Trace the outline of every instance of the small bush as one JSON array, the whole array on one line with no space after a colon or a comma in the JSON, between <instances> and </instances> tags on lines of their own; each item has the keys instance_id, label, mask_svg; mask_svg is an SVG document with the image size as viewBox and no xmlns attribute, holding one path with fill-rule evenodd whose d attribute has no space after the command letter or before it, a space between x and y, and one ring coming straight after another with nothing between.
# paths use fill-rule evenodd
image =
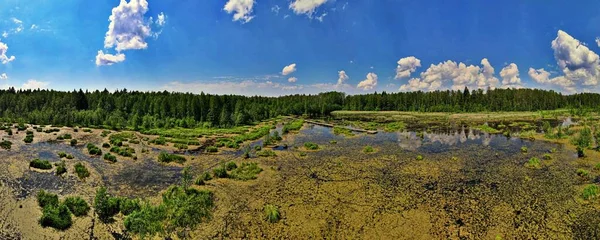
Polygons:
<instances>
[{"instance_id":1,"label":"small bush","mask_svg":"<svg viewBox=\"0 0 600 240\"><path fill-rule=\"evenodd\" d=\"M13 134L12 130L10 128L6 130L7 134L10 136L14 135Z\"/></svg>"},{"instance_id":2,"label":"small bush","mask_svg":"<svg viewBox=\"0 0 600 240\"><path fill-rule=\"evenodd\" d=\"M364 146L363 152L366 153L371 153L375 152L375 149L371 146L366 146L365 148Z\"/></svg>"},{"instance_id":3,"label":"small bush","mask_svg":"<svg viewBox=\"0 0 600 240\"><path fill-rule=\"evenodd\" d=\"M32 135L26 135L26 136L23 141L26 143L31 143L33 140L34 136Z\"/></svg>"},{"instance_id":4,"label":"small bush","mask_svg":"<svg viewBox=\"0 0 600 240\"><path fill-rule=\"evenodd\" d=\"M231 171L230 176L230 178L244 181L249 180L256 179L258 174L263 171L262 168L259 167L257 163L248 163L244 162L237 168Z\"/></svg>"},{"instance_id":5,"label":"small bush","mask_svg":"<svg viewBox=\"0 0 600 240\"><path fill-rule=\"evenodd\" d=\"M43 208L47 206L57 206L59 203L58 196L55 194L47 192L43 190L40 190L37 194L37 201L39 206Z\"/></svg>"},{"instance_id":6,"label":"small bush","mask_svg":"<svg viewBox=\"0 0 600 240\"><path fill-rule=\"evenodd\" d=\"M102 144L102 148L109 148L112 146L110 144L105 142L105 143Z\"/></svg>"},{"instance_id":7,"label":"small bush","mask_svg":"<svg viewBox=\"0 0 600 240\"><path fill-rule=\"evenodd\" d=\"M76 146L78 142L76 139L71 139L70 142L70 146Z\"/></svg>"},{"instance_id":8,"label":"small bush","mask_svg":"<svg viewBox=\"0 0 600 240\"><path fill-rule=\"evenodd\" d=\"M547 153L543 155L543 159L546 160L551 160L552 158L552 156L548 153Z\"/></svg>"},{"instance_id":9,"label":"small bush","mask_svg":"<svg viewBox=\"0 0 600 240\"><path fill-rule=\"evenodd\" d=\"M227 171L225 166L224 165L213 169L213 174L215 178L227 178L228 176Z\"/></svg>"},{"instance_id":10,"label":"small bush","mask_svg":"<svg viewBox=\"0 0 600 240\"><path fill-rule=\"evenodd\" d=\"M87 215L87 214L90 209L90 208L86 201L79 197L67 197L64 201L64 203L69 209L71 213L77 217Z\"/></svg>"},{"instance_id":11,"label":"small bush","mask_svg":"<svg viewBox=\"0 0 600 240\"><path fill-rule=\"evenodd\" d=\"M211 153L213 153L218 152L218 148L215 146L209 146L206 148L206 152Z\"/></svg>"},{"instance_id":12,"label":"small bush","mask_svg":"<svg viewBox=\"0 0 600 240\"><path fill-rule=\"evenodd\" d=\"M202 174L196 179L195 184L198 185L205 185L205 182L208 181L212 179L211 175L207 172L205 172Z\"/></svg>"},{"instance_id":13,"label":"small bush","mask_svg":"<svg viewBox=\"0 0 600 240\"><path fill-rule=\"evenodd\" d=\"M81 163L78 163L74 166L75 172L80 179L83 179L89 177L90 174L86 167Z\"/></svg>"},{"instance_id":14,"label":"small bush","mask_svg":"<svg viewBox=\"0 0 600 240\"><path fill-rule=\"evenodd\" d=\"M586 179L589 179L591 177L590 172L584 169L578 169L577 168L576 173L579 177Z\"/></svg>"},{"instance_id":15,"label":"small bush","mask_svg":"<svg viewBox=\"0 0 600 240\"><path fill-rule=\"evenodd\" d=\"M589 200L593 199L597 197L600 191L599 187L597 185L593 184L592 184L585 187L582 193L582 198L585 200Z\"/></svg>"},{"instance_id":16,"label":"small bush","mask_svg":"<svg viewBox=\"0 0 600 240\"><path fill-rule=\"evenodd\" d=\"M10 150L12 145L12 142L5 140L1 142L0 143L0 147L6 150Z\"/></svg>"},{"instance_id":17,"label":"small bush","mask_svg":"<svg viewBox=\"0 0 600 240\"><path fill-rule=\"evenodd\" d=\"M228 172L229 171L230 171L237 168L237 164L235 162L231 161L229 162L225 165Z\"/></svg>"},{"instance_id":18,"label":"small bush","mask_svg":"<svg viewBox=\"0 0 600 240\"><path fill-rule=\"evenodd\" d=\"M536 168L536 169L541 167L541 163L539 159L535 157L533 157L528 160L528 161L525 165L527 166L525 167L532 168Z\"/></svg>"},{"instance_id":19,"label":"small bush","mask_svg":"<svg viewBox=\"0 0 600 240\"><path fill-rule=\"evenodd\" d=\"M599 171L600 171L600 163L599 163L594 166L594 170Z\"/></svg>"},{"instance_id":20,"label":"small bush","mask_svg":"<svg viewBox=\"0 0 600 240\"><path fill-rule=\"evenodd\" d=\"M425 158L421 155L417 155L416 158L416 160L420 160L419 161L424 159Z\"/></svg>"},{"instance_id":21,"label":"small bush","mask_svg":"<svg viewBox=\"0 0 600 240\"><path fill-rule=\"evenodd\" d=\"M74 158L73 155L69 154L67 154L66 157L68 159L73 159Z\"/></svg>"},{"instance_id":22,"label":"small bush","mask_svg":"<svg viewBox=\"0 0 600 240\"><path fill-rule=\"evenodd\" d=\"M522 146L520 149L522 153L527 153L528 152L528 148L526 146Z\"/></svg>"},{"instance_id":23,"label":"small bush","mask_svg":"<svg viewBox=\"0 0 600 240\"><path fill-rule=\"evenodd\" d=\"M304 147L308 150L315 150L319 149L319 147L316 143L310 142L306 142L305 144L304 142Z\"/></svg>"},{"instance_id":24,"label":"small bush","mask_svg":"<svg viewBox=\"0 0 600 240\"><path fill-rule=\"evenodd\" d=\"M260 157L272 157L277 156L275 152L272 150L266 149L264 150L263 150L256 152L256 155Z\"/></svg>"},{"instance_id":25,"label":"small bush","mask_svg":"<svg viewBox=\"0 0 600 240\"><path fill-rule=\"evenodd\" d=\"M111 131L107 130L103 130L101 134L102 138L103 137L109 136L107 135L111 133Z\"/></svg>"},{"instance_id":26,"label":"small bush","mask_svg":"<svg viewBox=\"0 0 600 240\"><path fill-rule=\"evenodd\" d=\"M62 151L60 152L58 152L59 159L60 158L65 158L67 155L67 153Z\"/></svg>"},{"instance_id":27,"label":"small bush","mask_svg":"<svg viewBox=\"0 0 600 240\"><path fill-rule=\"evenodd\" d=\"M158 145L166 145L166 141L167 142L165 138L163 137L159 137L155 139L148 142L150 143Z\"/></svg>"},{"instance_id":28,"label":"small bush","mask_svg":"<svg viewBox=\"0 0 600 240\"><path fill-rule=\"evenodd\" d=\"M186 161L185 157L179 155L173 154L168 153L163 151L162 153L161 151L158 157L158 161L161 162L168 163L172 162L176 162L181 164Z\"/></svg>"},{"instance_id":29,"label":"small bush","mask_svg":"<svg viewBox=\"0 0 600 240\"><path fill-rule=\"evenodd\" d=\"M262 146L258 145L255 145L254 148L255 151L259 151L262 150Z\"/></svg>"},{"instance_id":30,"label":"small bush","mask_svg":"<svg viewBox=\"0 0 600 240\"><path fill-rule=\"evenodd\" d=\"M308 155L307 154L306 152L300 152L299 155L300 157L304 157Z\"/></svg>"},{"instance_id":31,"label":"small bush","mask_svg":"<svg viewBox=\"0 0 600 240\"><path fill-rule=\"evenodd\" d=\"M329 143L332 144L337 144L337 141L335 140L330 140Z\"/></svg>"},{"instance_id":32,"label":"small bush","mask_svg":"<svg viewBox=\"0 0 600 240\"><path fill-rule=\"evenodd\" d=\"M173 145L175 146L174 147L181 150L188 149L188 145L187 144L177 143Z\"/></svg>"},{"instance_id":33,"label":"small bush","mask_svg":"<svg viewBox=\"0 0 600 240\"><path fill-rule=\"evenodd\" d=\"M92 131L92 130L87 128L82 130L84 131L82 132L91 133Z\"/></svg>"},{"instance_id":34,"label":"small bush","mask_svg":"<svg viewBox=\"0 0 600 240\"><path fill-rule=\"evenodd\" d=\"M64 139L68 139L66 140L71 139L72 139L72 135L70 134L66 134L62 135L63 140Z\"/></svg>"},{"instance_id":35,"label":"small bush","mask_svg":"<svg viewBox=\"0 0 600 240\"><path fill-rule=\"evenodd\" d=\"M117 160L116 156L113 155L109 153L105 153L107 154L104 154L103 159L113 163L117 162Z\"/></svg>"},{"instance_id":36,"label":"small bush","mask_svg":"<svg viewBox=\"0 0 600 240\"><path fill-rule=\"evenodd\" d=\"M102 155L102 150L101 150L96 146L94 144L88 143L86 147L88 149L88 153L91 155L98 155L98 156Z\"/></svg>"},{"instance_id":37,"label":"small bush","mask_svg":"<svg viewBox=\"0 0 600 240\"><path fill-rule=\"evenodd\" d=\"M61 175L67 172L66 165L64 161L62 161L54 165L58 168L56 168L56 175Z\"/></svg>"},{"instance_id":38,"label":"small bush","mask_svg":"<svg viewBox=\"0 0 600 240\"><path fill-rule=\"evenodd\" d=\"M102 222L110 222L116 214L120 211L119 207L120 203L120 199L109 195L105 187L101 187L97 190L94 202L94 208L96 213Z\"/></svg>"},{"instance_id":39,"label":"small bush","mask_svg":"<svg viewBox=\"0 0 600 240\"><path fill-rule=\"evenodd\" d=\"M119 209L122 214L127 216L128 215L135 211L137 211L141 209L140 200L136 199L122 198L119 202Z\"/></svg>"},{"instance_id":40,"label":"small bush","mask_svg":"<svg viewBox=\"0 0 600 240\"><path fill-rule=\"evenodd\" d=\"M44 207L41 219L40 217L39 223L44 227L51 227L60 230L65 230L69 228L72 224L71 212L70 212L68 207L64 204L60 204L54 205Z\"/></svg>"},{"instance_id":41,"label":"small bush","mask_svg":"<svg viewBox=\"0 0 600 240\"><path fill-rule=\"evenodd\" d=\"M35 159L30 162L29 166L33 168L48 170L48 169L52 169L52 164L47 160L46 160Z\"/></svg>"},{"instance_id":42,"label":"small bush","mask_svg":"<svg viewBox=\"0 0 600 240\"><path fill-rule=\"evenodd\" d=\"M280 219L280 215L278 207L274 205L268 204L264 206L264 210L265 218L268 222L273 223L275 223L279 221Z\"/></svg>"}]
</instances>

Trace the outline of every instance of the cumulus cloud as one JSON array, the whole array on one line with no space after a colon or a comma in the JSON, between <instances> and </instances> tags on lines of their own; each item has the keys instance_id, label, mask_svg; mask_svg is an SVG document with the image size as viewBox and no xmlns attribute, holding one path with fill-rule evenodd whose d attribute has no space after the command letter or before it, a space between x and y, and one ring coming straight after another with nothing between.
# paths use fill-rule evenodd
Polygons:
<instances>
[{"instance_id":1,"label":"cumulus cloud","mask_svg":"<svg viewBox=\"0 0 600 240\"><path fill-rule=\"evenodd\" d=\"M288 82L293 83L295 83L298 79L295 77L290 77L288 80Z\"/></svg>"},{"instance_id":2,"label":"cumulus cloud","mask_svg":"<svg viewBox=\"0 0 600 240\"><path fill-rule=\"evenodd\" d=\"M346 82L349 78L345 71L343 70L342 70L338 72L338 76L337 85L340 86Z\"/></svg>"},{"instance_id":3,"label":"cumulus cloud","mask_svg":"<svg viewBox=\"0 0 600 240\"><path fill-rule=\"evenodd\" d=\"M597 85L600 74L600 65L599 56L584 45L578 40L561 30L559 30L557 34L557 38L553 40L551 46L554 51L554 56L557 61L558 66L560 67L567 79L580 82L584 85L588 86L591 85Z\"/></svg>"},{"instance_id":4,"label":"cumulus cloud","mask_svg":"<svg viewBox=\"0 0 600 240\"><path fill-rule=\"evenodd\" d=\"M146 20L144 16L148 9L148 2L145 0L131 0L128 4L126 0L121 0L119 5L112 9L112 13L109 17L110 24L105 36L104 47L109 48L116 46L115 50L119 51L133 49L143 49L147 48L147 43L145 42L145 38L151 35L150 21Z\"/></svg>"},{"instance_id":5,"label":"cumulus cloud","mask_svg":"<svg viewBox=\"0 0 600 240\"><path fill-rule=\"evenodd\" d=\"M162 27L166 22L166 17L162 11L157 17L156 24Z\"/></svg>"},{"instance_id":6,"label":"cumulus cloud","mask_svg":"<svg viewBox=\"0 0 600 240\"><path fill-rule=\"evenodd\" d=\"M255 0L230 0L225 4L224 9L225 11L230 14L234 12L235 12L233 16L233 21L239 21L243 23L246 23L250 21L255 17L251 15L252 13Z\"/></svg>"},{"instance_id":7,"label":"cumulus cloud","mask_svg":"<svg viewBox=\"0 0 600 240\"><path fill-rule=\"evenodd\" d=\"M529 77L535 81L541 84L549 84L556 85L560 87L567 92L572 93L576 91L574 82L568 79L564 76L558 76L551 79L551 73L547 71L542 68L539 69L529 68L528 73Z\"/></svg>"},{"instance_id":8,"label":"cumulus cloud","mask_svg":"<svg viewBox=\"0 0 600 240\"><path fill-rule=\"evenodd\" d=\"M502 77L502 81L503 87L512 88L517 88L521 87L521 80L519 74L518 66L514 63L512 63L504 67L500 72L500 76Z\"/></svg>"},{"instance_id":9,"label":"cumulus cloud","mask_svg":"<svg viewBox=\"0 0 600 240\"><path fill-rule=\"evenodd\" d=\"M288 75L296 71L297 69L296 70L296 65L297 64L293 63L289 65L284 67L281 74L285 76L286 75Z\"/></svg>"},{"instance_id":10,"label":"cumulus cloud","mask_svg":"<svg viewBox=\"0 0 600 240\"><path fill-rule=\"evenodd\" d=\"M2 73L1 75L0 73L0 80L4 80L8 79L8 77L6 73Z\"/></svg>"},{"instance_id":11,"label":"cumulus cloud","mask_svg":"<svg viewBox=\"0 0 600 240\"><path fill-rule=\"evenodd\" d=\"M0 42L0 61L2 64L6 64L14 60L15 60L15 56L10 56L10 57L7 55L8 47L5 43Z\"/></svg>"},{"instance_id":12,"label":"cumulus cloud","mask_svg":"<svg viewBox=\"0 0 600 240\"><path fill-rule=\"evenodd\" d=\"M125 56L123 53L119 53L115 55L110 54L106 53L106 54L101 50L99 50L97 55L96 58L96 65L100 66L103 65L109 65L109 66L113 64L125 61Z\"/></svg>"},{"instance_id":13,"label":"cumulus cloud","mask_svg":"<svg viewBox=\"0 0 600 240\"><path fill-rule=\"evenodd\" d=\"M356 87L364 90L370 90L376 87L377 83L378 77L375 73L368 73L365 80L361 81Z\"/></svg>"},{"instance_id":14,"label":"cumulus cloud","mask_svg":"<svg viewBox=\"0 0 600 240\"><path fill-rule=\"evenodd\" d=\"M411 73L415 72L418 67L422 67L419 59L413 56L409 56L411 57L407 57L400 59L397 63L398 65L396 71L396 79L405 78L406 78L410 77Z\"/></svg>"},{"instance_id":15,"label":"cumulus cloud","mask_svg":"<svg viewBox=\"0 0 600 240\"><path fill-rule=\"evenodd\" d=\"M318 7L328 1L326 0L295 0L290 3L289 8L293 10L295 14L299 15L301 14L305 14L309 16L310 17L312 17L312 15Z\"/></svg>"},{"instance_id":16,"label":"cumulus cloud","mask_svg":"<svg viewBox=\"0 0 600 240\"><path fill-rule=\"evenodd\" d=\"M471 65L467 65L461 62L458 63L450 60L440 63L436 65L432 64L427 70L421 73L419 78L412 78L405 84L400 86L400 91L432 91L439 90L443 88L450 88L456 90L460 90L466 87L473 89L495 88L498 84L498 79L494 75L494 70L491 66L488 60L484 58L481 62L482 67Z\"/></svg>"},{"instance_id":17,"label":"cumulus cloud","mask_svg":"<svg viewBox=\"0 0 600 240\"><path fill-rule=\"evenodd\" d=\"M24 83L21 88L24 89L46 89L49 84L49 82L46 82L38 81L34 79L31 79Z\"/></svg>"}]
</instances>

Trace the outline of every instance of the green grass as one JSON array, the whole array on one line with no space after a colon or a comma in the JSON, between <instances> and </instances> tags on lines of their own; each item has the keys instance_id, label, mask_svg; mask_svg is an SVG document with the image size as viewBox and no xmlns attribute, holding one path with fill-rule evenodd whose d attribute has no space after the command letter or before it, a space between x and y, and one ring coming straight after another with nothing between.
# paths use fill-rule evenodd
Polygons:
<instances>
[{"instance_id":1,"label":"green grass","mask_svg":"<svg viewBox=\"0 0 600 240\"><path fill-rule=\"evenodd\" d=\"M45 170L52 169L52 164L47 160L41 160L36 158L30 162L29 166L33 168L41 169Z\"/></svg>"},{"instance_id":2,"label":"green grass","mask_svg":"<svg viewBox=\"0 0 600 240\"><path fill-rule=\"evenodd\" d=\"M546 160L551 160L552 159L552 155L548 153L546 153L543 155L543 159Z\"/></svg>"},{"instance_id":3,"label":"green grass","mask_svg":"<svg viewBox=\"0 0 600 240\"><path fill-rule=\"evenodd\" d=\"M256 154L257 156L262 157L274 157L278 155L275 152L275 151L269 149L265 149L263 150L257 151Z\"/></svg>"},{"instance_id":4,"label":"green grass","mask_svg":"<svg viewBox=\"0 0 600 240\"><path fill-rule=\"evenodd\" d=\"M293 120L284 125L282 131L284 134L288 133L291 131L297 131L301 129L304 123L304 120L302 119L297 119Z\"/></svg>"},{"instance_id":5,"label":"green grass","mask_svg":"<svg viewBox=\"0 0 600 240\"><path fill-rule=\"evenodd\" d=\"M77 217L87 215L87 214L90 209L90 208L86 201L79 197L67 197L64 201L64 203L69 209L71 213Z\"/></svg>"},{"instance_id":6,"label":"green grass","mask_svg":"<svg viewBox=\"0 0 600 240\"><path fill-rule=\"evenodd\" d=\"M599 171L600 171L600 163L599 163L594 166L594 170Z\"/></svg>"},{"instance_id":7,"label":"green grass","mask_svg":"<svg viewBox=\"0 0 600 240\"><path fill-rule=\"evenodd\" d=\"M258 164L253 162L251 163L244 162L238 167L232 170L230 174L230 178L244 181L249 180L256 179L258 174L263 171L258 165Z\"/></svg>"},{"instance_id":8,"label":"green grass","mask_svg":"<svg viewBox=\"0 0 600 240\"><path fill-rule=\"evenodd\" d=\"M171 154L163 151L159 153L158 160L160 162L168 163L173 162L175 162L181 164L183 164L186 160L186 158L182 156L175 154Z\"/></svg>"},{"instance_id":9,"label":"green grass","mask_svg":"<svg viewBox=\"0 0 600 240\"><path fill-rule=\"evenodd\" d=\"M371 153L375 152L375 149L371 146L366 146L363 148L363 152L366 153Z\"/></svg>"},{"instance_id":10,"label":"green grass","mask_svg":"<svg viewBox=\"0 0 600 240\"><path fill-rule=\"evenodd\" d=\"M588 185L584 188L582 193L582 197L584 200L588 200L595 199L598 195L600 191L599 187L598 186L594 184L589 184L591 185Z\"/></svg>"},{"instance_id":11,"label":"green grass","mask_svg":"<svg viewBox=\"0 0 600 240\"><path fill-rule=\"evenodd\" d=\"M342 127L337 127L337 126L333 128L333 133L336 135L343 135L349 137L356 135L349 129Z\"/></svg>"},{"instance_id":12,"label":"green grass","mask_svg":"<svg viewBox=\"0 0 600 240\"><path fill-rule=\"evenodd\" d=\"M229 162L225 165L228 172L229 171L230 171L237 168L238 167L236 163L232 161Z\"/></svg>"},{"instance_id":13,"label":"green grass","mask_svg":"<svg viewBox=\"0 0 600 240\"><path fill-rule=\"evenodd\" d=\"M486 124L481 124L483 125L476 126L472 128L479 130L483 132L494 134L502 132L503 131L494 128Z\"/></svg>"},{"instance_id":14,"label":"green grass","mask_svg":"<svg viewBox=\"0 0 600 240\"><path fill-rule=\"evenodd\" d=\"M523 153L527 153L528 152L528 148L526 146L522 146L520 149L521 152Z\"/></svg>"},{"instance_id":15,"label":"green grass","mask_svg":"<svg viewBox=\"0 0 600 240\"><path fill-rule=\"evenodd\" d=\"M281 216L279 210L277 206L269 204L268 204L264 206L264 210L265 218L267 221L271 223L275 223L279 221Z\"/></svg>"},{"instance_id":16,"label":"green grass","mask_svg":"<svg viewBox=\"0 0 600 240\"><path fill-rule=\"evenodd\" d=\"M395 122L389 123L385 125L384 130L386 132L394 132L403 130L406 128L406 124L403 122L402 122L398 121L400 122Z\"/></svg>"},{"instance_id":17,"label":"green grass","mask_svg":"<svg viewBox=\"0 0 600 240\"><path fill-rule=\"evenodd\" d=\"M305 142L304 145L305 149L310 150L317 150L319 149L319 145L315 144L317 143L309 142Z\"/></svg>"},{"instance_id":18,"label":"green grass","mask_svg":"<svg viewBox=\"0 0 600 240\"><path fill-rule=\"evenodd\" d=\"M176 148L180 150L183 150L188 149L188 145L186 144L179 143L175 143L174 146Z\"/></svg>"},{"instance_id":19,"label":"green grass","mask_svg":"<svg viewBox=\"0 0 600 240\"><path fill-rule=\"evenodd\" d=\"M205 185L206 181L212 180L212 177L209 172L204 172L196 179L195 184L198 185Z\"/></svg>"},{"instance_id":20,"label":"green grass","mask_svg":"<svg viewBox=\"0 0 600 240\"><path fill-rule=\"evenodd\" d=\"M210 146L206 147L206 152L211 153L213 153L218 152L218 148L215 146Z\"/></svg>"},{"instance_id":21,"label":"green grass","mask_svg":"<svg viewBox=\"0 0 600 240\"><path fill-rule=\"evenodd\" d=\"M533 157L528 160L528 162L524 165L529 168L537 169L541 168L541 163L539 159L535 157Z\"/></svg>"},{"instance_id":22,"label":"green grass","mask_svg":"<svg viewBox=\"0 0 600 240\"><path fill-rule=\"evenodd\" d=\"M182 128L160 129L155 129L145 130L141 132L149 135L159 135L165 137L181 138L184 139L195 138L205 136L221 135L228 134L243 134L247 132L248 128L247 126L237 126L239 127L227 128Z\"/></svg>"},{"instance_id":23,"label":"green grass","mask_svg":"<svg viewBox=\"0 0 600 240\"><path fill-rule=\"evenodd\" d=\"M76 175L81 179L82 179L86 178L90 176L90 174L87 168L81 163L77 163L74 167Z\"/></svg>"},{"instance_id":24,"label":"green grass","mask_svg":"<svg viewBox=\"0 0 600 240\"><path fill-rule=\"evenodd\" d=\"M584 179L589 179L591 176L590 172L584 169L577 169L576 172L576 174L580 177Z\"/></svg>"},{"instance_id":25,"label":"green grass","mask_svg":"<svg viewBox=\"0 0 600 240\"><path fill-rule=\"evenodd\" d=\"M229 176L227 172L226 168L223 163L223 165L219 167L213 169L213 174L215 178L227 178Z\"/></svg>"}]
</instances>

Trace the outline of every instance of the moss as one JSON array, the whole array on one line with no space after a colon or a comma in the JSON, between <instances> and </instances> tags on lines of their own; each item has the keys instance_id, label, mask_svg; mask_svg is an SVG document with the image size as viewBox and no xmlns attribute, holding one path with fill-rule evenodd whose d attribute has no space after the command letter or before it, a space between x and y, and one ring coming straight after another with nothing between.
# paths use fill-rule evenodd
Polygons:
<instances>
[{"instance_id":1,"label":"moss","mask_svg":"<svg viewBox=\"0 0 600 240\"><path fill-rule=\"evenodd\" d=\"M269 204L268 204L264 206L264 210L265 218L268 222L273 223L275 223L279 221L281 216L280 215L279 209L277 206Z\"/></svg>"},{"instance_id":2,"label":"moss","mask_svg":"<svg viewBox=\"0 0 600 240\"><path fill-rule=\"evenodd\" d=\"M47 160L46 160L35 159L30 162L29 166L33 168L43 169L45 170L52 169L52 164Z\"/></svg>"}]
</instances>

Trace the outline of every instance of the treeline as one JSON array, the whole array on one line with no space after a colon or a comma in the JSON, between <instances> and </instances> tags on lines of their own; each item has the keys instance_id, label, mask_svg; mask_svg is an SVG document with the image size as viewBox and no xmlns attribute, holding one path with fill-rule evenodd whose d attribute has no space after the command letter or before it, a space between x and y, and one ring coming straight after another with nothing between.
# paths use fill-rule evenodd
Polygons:
<instances>
[{"instance_id":1,"label":"treeline","mask_svg":"<svg viewBox=\"0 0 600 240\"><path fill-rule=\"evenodd\" d=\"M307 115L311 117L325 117L335 110L351 110L374 111L385 110L439 112L521 111L551 110L561 108L597 108L600 101L600 94L588 93L565 95L552 91L533 89L513 89L477 90L421 92L379 93L349 96L338 92L330 92L313 95L292 95L277 97L245 96L158 92L145 92L121 90L116 92L102 91L85 92L81 90L68 92L49 90L17 90L10 88L6 90L0 90L0 117L7 121L41 124L95 126L109 126L115 128L149 129L154 128L189 127L226 127L247 124L282 115Z\"/></svg>"}]
</instances>

